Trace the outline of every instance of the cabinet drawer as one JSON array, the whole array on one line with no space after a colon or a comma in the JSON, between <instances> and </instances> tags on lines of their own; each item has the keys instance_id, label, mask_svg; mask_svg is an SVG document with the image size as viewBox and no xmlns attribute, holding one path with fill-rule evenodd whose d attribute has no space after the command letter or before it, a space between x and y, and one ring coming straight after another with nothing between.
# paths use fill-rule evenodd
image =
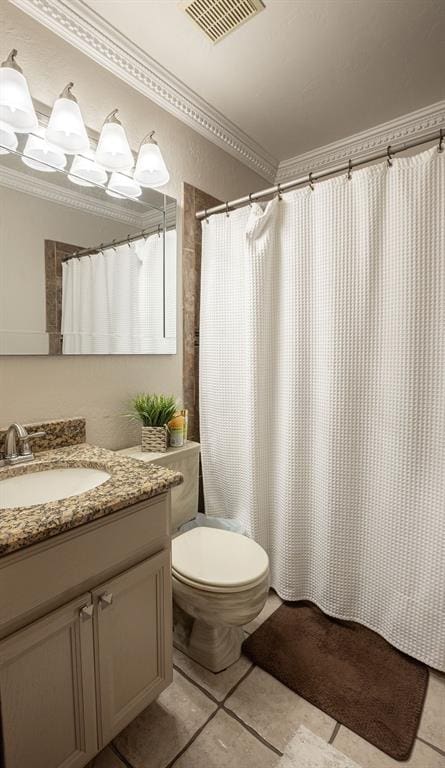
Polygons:
<instances>
[{"instance_id":1,"label":"cabinet drawer","mask_svg":"<svg viewBox=\"0 0 445 768\"><path fill-rule=\"evenodd\" d=\"M81 592L91 590L106 579L164 548L170 546L170 499L168 493L159 496L86 524L30 547L0 558L0 638L5 636L66 602Z\"/></svg>"}]
</instances>

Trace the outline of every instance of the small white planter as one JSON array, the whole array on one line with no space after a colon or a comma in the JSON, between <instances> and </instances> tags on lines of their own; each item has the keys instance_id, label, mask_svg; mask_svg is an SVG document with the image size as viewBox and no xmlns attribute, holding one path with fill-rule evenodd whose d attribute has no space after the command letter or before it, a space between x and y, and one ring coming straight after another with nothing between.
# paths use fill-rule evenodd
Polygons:
<instances>
[{"instance_id":1,"label":"small white planter","mask_svg":"<svg viewBox=\"0 0 445 768\"><path fill-rule=\"evenodd\" d=\"M162 427L142 426L141 431L141 450L144 452L166 452L168 445L168 432L166 426Z\"/></svg>"}]
</instances>

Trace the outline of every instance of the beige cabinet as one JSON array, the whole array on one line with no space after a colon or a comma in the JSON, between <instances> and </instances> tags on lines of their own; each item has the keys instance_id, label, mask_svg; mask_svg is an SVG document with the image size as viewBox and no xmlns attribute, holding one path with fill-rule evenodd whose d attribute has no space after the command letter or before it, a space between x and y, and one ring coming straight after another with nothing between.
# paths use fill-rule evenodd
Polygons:
<instances>
[{"instance_id":1,"label":"beige cabinet","mask_svg":"<svg viewBox=\"0 0 445 768\"><path fill-rule=\"evenodd\" d=\"M172 676L172 641L170 549L164 549L87 591L75 599L0 641L0 685L4 768L84 768L97 753L168 685Z\"/></svg>"},{"instance_id":2,"label":"beige cabinet","mask_svg":"<svg viewBox=\"0 0 445 768\"><path fill-rule=\"evenodd\" d=\"M92 618L93 608L91 594L86 594L0 642L0 688L4 759L6 768L80 768L97 752L96 711L94 676L93 626Z\"/></svg>"},{"instance_id":3,"label":"beige cabinet","mask_svg":"<svg viewBox=\"0 0 445 768\"><path fill-rule=\"evenodd\" d=\"M100 744L105 745L118 733L165 688L166 683L171 681L172 665L171 613L170 558L169 552L164 551L102 585L93 592L95 608L94 627L96 654L96 679L99 716L98 720Z\"/></svg>"}]
</instances>

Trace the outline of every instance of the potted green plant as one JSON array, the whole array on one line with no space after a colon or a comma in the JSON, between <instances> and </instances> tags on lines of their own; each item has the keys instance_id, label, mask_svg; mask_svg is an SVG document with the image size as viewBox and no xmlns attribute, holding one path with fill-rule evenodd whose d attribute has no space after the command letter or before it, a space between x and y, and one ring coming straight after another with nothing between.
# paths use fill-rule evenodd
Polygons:
<instances>
[{"instance_id":1,"label":"potted green plant","mask_svg":"<svg viewBox=\"0 0 445 768\"><path fill-rule=\"evenodd\" d=\"M141 430L142 434L141 443L142 451L153 452L166 452L168 444L168 435L167 424L172 418L178 409L178 404L175 397L170 395L139 393L131 400L131 410L130 417L141 422L142 426Z\"/></svg>"}]
</instances>

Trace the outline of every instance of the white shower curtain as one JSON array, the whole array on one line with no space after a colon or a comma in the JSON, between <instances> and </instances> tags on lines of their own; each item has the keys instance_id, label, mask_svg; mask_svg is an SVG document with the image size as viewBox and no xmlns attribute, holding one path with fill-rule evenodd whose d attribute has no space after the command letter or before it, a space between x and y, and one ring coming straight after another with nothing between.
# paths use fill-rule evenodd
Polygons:
<instances>
[{"instance_id":1,"label":"white shower curtain","mask_svg":"<svg viewBox=\"0 0 445 768\"><path fill-rule=\"evenodd\" d=\"M203 239L200 346L200 401L203 472L207 514L237 518L270 555L273 587L284 600L311 600L330 615L359 622L378 632L400 650L445 671L445 155L434 148L419 155L354 171L351 178L336 178L276 198L262 210L258 205L215 216L202 224Z\"/></svg>"},{"instance_id":2,"label":"white shower curtain","mask_svg":"<svg viewBox=\"0 0 445 768\"><path fill-rule=\"evenodd\" d=\"M143 354L169 352L165 340L176 336L176 233L174 229L165 233L165 278L166 284L165 335L164 339L163 237L156 234L77 259L73 258L63 263L62 316L63 354Z\"/></svg>"}]
</instances>

